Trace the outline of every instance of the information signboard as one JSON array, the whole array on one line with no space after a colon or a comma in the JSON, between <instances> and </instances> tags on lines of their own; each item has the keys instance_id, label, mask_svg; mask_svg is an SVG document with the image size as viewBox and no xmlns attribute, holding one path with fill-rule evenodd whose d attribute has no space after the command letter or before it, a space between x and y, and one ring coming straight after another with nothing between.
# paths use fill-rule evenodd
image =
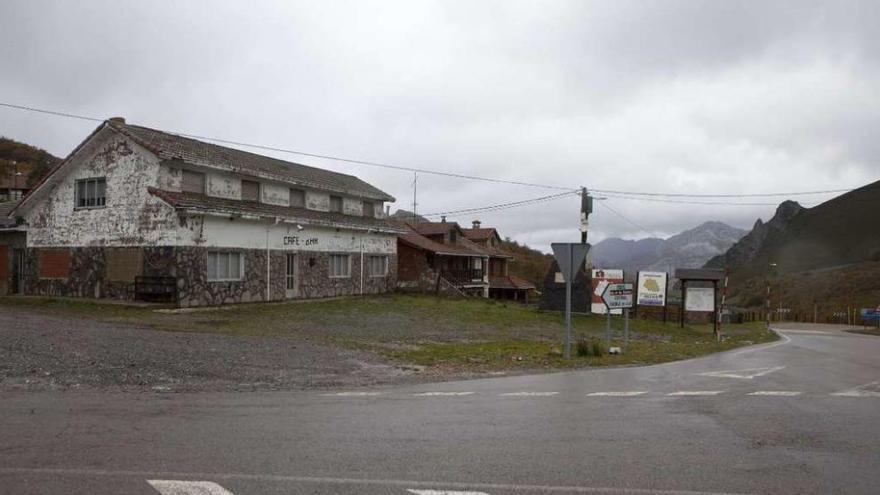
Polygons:
<instances>
[{"instance_id":1,"label":"information signboard","mask_svg":"<svg viewBox=\"0 0 880 495\"><path fill-rule=\"evenodd\" d=\"M637 304L641 306L653 306L662 307L666 305L667 272L646 272L638 273Z\"/></svg>"},{"instance_id":2,"label":"information signboard","mask_svg":"<svg viewBox=\"0 0 880 495\"><path fill-rule=\"evenodd\" d=\"M625 283L619 283L615 284L608 284L605 288L602 294L602 298L605 305L610 309L622 309L631 308L633 305L633 284Z\"/></svg>"},{"instance_id":3,"label":"information signboard","mask_svg":"<svg viewBox=\"0 0 880 495\"><path fill-rule=\"evenodd\" d=\"M712 312L715 310L715 290L711 287L706 288L700 287L687 287L685 299L685 311Z\"/></svg>"}]
</instances>

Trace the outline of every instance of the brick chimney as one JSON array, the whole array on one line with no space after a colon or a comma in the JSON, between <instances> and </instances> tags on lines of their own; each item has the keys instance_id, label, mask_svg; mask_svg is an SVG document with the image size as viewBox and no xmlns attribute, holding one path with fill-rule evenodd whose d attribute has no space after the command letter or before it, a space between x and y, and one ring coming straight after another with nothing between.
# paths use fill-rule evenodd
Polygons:
<instances>
[{"instance_id":1,"label":"brick chimney","mask_svg":"<svg viewBox=\"0 0 880 495\"><path fill-rule=\"evenodd\" d=\"M115 124L125 125L126 123L125 119L124 117L120 117L116 116L118 117L112 117L108 119L110 123Z\"/></svg>"},{"instance_id":2,"label":"brick chimney","mask_svg":"<svg viewBox=\"0 0 880 495\"><path fill-rule=\"evenodd\" d=\"M473 228L475 229L479 229L481 225L481 222L478 220L473 220L472 223Z\"/></svg>"}]
</instances>

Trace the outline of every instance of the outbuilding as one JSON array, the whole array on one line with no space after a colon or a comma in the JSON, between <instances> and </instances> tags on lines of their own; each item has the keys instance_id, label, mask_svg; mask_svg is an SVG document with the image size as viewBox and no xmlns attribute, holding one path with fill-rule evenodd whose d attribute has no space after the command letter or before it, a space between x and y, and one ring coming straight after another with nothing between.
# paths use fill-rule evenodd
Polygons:
<instances>
[{"instance_id":1,"label":"outbuilding","mask_svg":"<svg viewBox=\"0 0 880 495\"><path fill-rule=\"evenodd\" d=\"M378 293L394 290L396 285L397 253L396 237L403 229L388 220L383 206L395 198L354 176L284 161L128 123L120 117L103 122L10 213L27 232L19 292L36 295L98 297L125 299L165 299L183 307L233 303Z\"/></svg>"}]
</instances>

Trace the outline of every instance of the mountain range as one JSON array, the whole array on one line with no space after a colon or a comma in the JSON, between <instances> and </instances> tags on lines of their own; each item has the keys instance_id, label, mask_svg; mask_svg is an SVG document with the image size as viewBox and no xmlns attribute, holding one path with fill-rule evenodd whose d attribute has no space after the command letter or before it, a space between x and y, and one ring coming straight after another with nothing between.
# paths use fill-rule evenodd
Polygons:
<instances>
[{"instance_id":1,"label":"mountain range","mask_svg":"<svg viewBox=\"0 0 880 495\"><path fill-rule=\"evenodd\" d=\"M703 266L710 258L724 253L741 238L746 234L745 230L739 229L717 221L710 221L665 239L655 238L646 238L638 240L627 240L619 238L608 238L592 246L591 253L593 264L598 267L623 269L627 274L633 274L637 271L651 270L673 272L677 268L697 268Z\"/></svg>"}]
</instances>

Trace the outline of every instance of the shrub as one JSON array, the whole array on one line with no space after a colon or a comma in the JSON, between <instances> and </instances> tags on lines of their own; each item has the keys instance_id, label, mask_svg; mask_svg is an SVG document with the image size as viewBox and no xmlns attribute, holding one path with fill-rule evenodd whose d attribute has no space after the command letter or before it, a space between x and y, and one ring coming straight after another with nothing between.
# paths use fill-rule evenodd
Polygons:
<instances>
[{"instance_id":1,"label":"shrub","mask_svg":"<svg viewBox=\"0 0 880 495\"><path fill-rule=\"evenodd\" d=\"M592 340L592 354L598 357L603 356L608 352L604 345L600 340Z\"/></svg>"},{"instance_id":2,"label":"shrub","mask_svg":"<svg viewBox=\"0 0 880 495\"><path fill-rule=\"evenodd\" d=\"M579 339L576 345L576 352L577 356L582 357L589 356L591 351L591 346L589 341L583 338Z\"/></svg>"}]
</instances>

